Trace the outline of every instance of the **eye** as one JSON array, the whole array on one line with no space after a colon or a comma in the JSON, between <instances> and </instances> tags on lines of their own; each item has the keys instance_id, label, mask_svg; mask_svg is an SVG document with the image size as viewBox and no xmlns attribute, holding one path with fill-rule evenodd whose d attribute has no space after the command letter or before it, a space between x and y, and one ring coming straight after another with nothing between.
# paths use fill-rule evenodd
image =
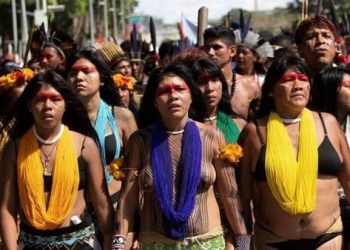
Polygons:
<instances>
[{"instance_id":1,"label":"eye","mask_svg":"<svg viewBox=\"0 0 350 250\"><path fill-rule=\"evenodd\" d=\"M308 77L304 74L300 74L298 78L299 80L304 81L308 81Z\"/></svg>"}]
</instances>

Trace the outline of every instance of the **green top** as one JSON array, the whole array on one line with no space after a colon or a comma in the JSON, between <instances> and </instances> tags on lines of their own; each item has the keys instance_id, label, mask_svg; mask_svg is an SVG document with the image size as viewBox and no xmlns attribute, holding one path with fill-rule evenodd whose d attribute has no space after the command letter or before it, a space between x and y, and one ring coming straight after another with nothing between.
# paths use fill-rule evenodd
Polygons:
<instances>
[{"instance_id":1,"label":"green top","mask_svg":"<svg viewBox=\"0 0 350 250\"><path fill-rule=\"evenodd\" d=\"M221 111L218 112L217 124L216 126L222 131L225 137L226 141L227 144L234 143L236 143L237 142L240 131L238 127L231 117L223 112Z\"/></svg>"}]
</instances>

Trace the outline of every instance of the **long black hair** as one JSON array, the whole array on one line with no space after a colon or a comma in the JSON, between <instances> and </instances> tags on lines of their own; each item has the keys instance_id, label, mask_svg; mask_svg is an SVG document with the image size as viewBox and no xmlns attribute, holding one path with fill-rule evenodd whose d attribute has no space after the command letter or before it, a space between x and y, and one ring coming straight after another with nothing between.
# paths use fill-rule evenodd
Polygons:
<instances>
[{"instance_id":1,"label":"long black hair","mask_svg":"<svg viewBox=\"0 0 350 250\"><path fill-rule=\"evenodd\" d=\"M338 116L337 107L337 99L339 92L340 86L339 86L342 81L345 74L350 74L350 70L345 68L337 67L332 67L323 70L316 75L314 79L314 83L311 90L312 90L311 95L310 108L316 111L325 112L330 113L336 117Z\"/></svg>"},{"instance_id":2,"label":"long black hair","mask_svg":"<svg viewBox=\"0 0 350 250\"><path fill-rule=\"evenodd\" d=\"M110 106L120 106L121 104L120 97L112 79L112 73L109 67L100 55L96 52L94 48L84 48L76 53L71 57L69 59L66 66L67 74L68 75L71 68L76 61L82 58L86 59L96 66L96 68L99 73L101 82L102 84L99 89L101 98Z\"/></svg>"},{"instance_id":3,"label":"long black hair","mask_svg":"<svg viewBox=\"0 0 350 250\"><path fill-rule=\"evenodd\" d=\"M231 106L231 97L228 90L228 85L226 80L220 68L209 58L204 57L198 59L193 62L191 69L193 76L195 82L197 83L198 79L202 77L209 76L217 78L219 78L220 81L222 86L222 97L219 103L218 104L218 110L230 115L238 116L237 115L232 109Z\"/></svg>"},{"instance_id":4,"label":"long black hair","mask_svg":"<svg viewBox=\"0 0 350 250\"><path fill-rule=\"evenodd\" d=\"M22 136L34 123L34 119L32 114L29 109L28 104L43 85L49 85L61 94L65 101L66 110L62 118L62 123L69 127L69 129L91 137L97 142L97 136L95 131L90 122L87 112L79 98L73 89L66 81L63 77L53 71L49 70L39 74L29 81L28 85L13 107L5 118L2 126L0 129L0 137L6 132L9 134L11 140Z\"/></svg>"},{"instance_id":5,"label":"long black hair","mask_svg":"<svg viewBox=\"0 0 350 250\"><path fill-rule=\"evenodd\" d=\"M154 105L155 97L155 93L157 88L162 80L167 76L177 76L184 80L189 88L191 93L192 101L189 111L189 117L193 119L198 121L202 121L206 115L204 108L204 104L201 92L196 86L193 79L190 71L184 64L180 63L172 63L163 68L159 68L152 72L148 81L141 103L139 112L139 116L140 128L146 127L156 122L160 118L160 114L157 109Z\"/></svg>"},{"instance_id":6,"label":"long black hair","mask_svg":"<svg viewBox=\"0 0 350 250\"><path fill-rule=\"evenodd\" d=\"M264 83L262 89L262 93L260 105L256 118L260 118L269 114L269 112L275 109L274 100L271 94L276 83L284 74L288 69L293 69L299 72L307 75L310 80L310 75L307 69L306 65L300 57L296 55L292 52L287 52L282 55L274 60L267 72Z\"/></svg>"}]
</instances>

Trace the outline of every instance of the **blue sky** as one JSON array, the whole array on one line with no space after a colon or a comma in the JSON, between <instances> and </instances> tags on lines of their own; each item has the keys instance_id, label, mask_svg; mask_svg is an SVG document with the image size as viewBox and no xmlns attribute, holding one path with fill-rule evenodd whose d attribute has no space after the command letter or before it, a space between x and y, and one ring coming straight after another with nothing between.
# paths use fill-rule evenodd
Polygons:
<instances>
[{"instance_id":1,"label":"blue sky","mask_svg":"<svg viewBox=\"0 0 350 250\"><path fill-rule=\"evenodd\" d=\"M254 4L255 0L208 0L204 1L196 0L139 0L139 4L135 10L136 14L150 15L156 17L163 18L165 23L174 23L179 22L182 14L187 17L192 19L196 19L198 10L200 7L205 6L209 9L209 19L215 19L219 18L227 13L230 9L235 8L244 8L245 10L252 11L254 8ZM271 10L277 7L286 7L288 2L293 2L293 0L256 0L257 2L258 10Z\"/></svg>"}]
</instances>

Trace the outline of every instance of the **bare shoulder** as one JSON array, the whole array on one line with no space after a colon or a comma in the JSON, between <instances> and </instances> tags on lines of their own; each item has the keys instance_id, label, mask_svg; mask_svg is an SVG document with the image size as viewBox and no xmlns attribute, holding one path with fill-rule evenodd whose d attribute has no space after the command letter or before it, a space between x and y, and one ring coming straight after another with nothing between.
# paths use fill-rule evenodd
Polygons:
<instances>
[{"instance_id":1,"label":"bare shoulder","mask_svg":"<svg viewBox=\"0 0 350 250\"><path fill-rule=\"evenodd\" d=\"M335 117L331 114L324 112L319 112L321 113L316 112L312 112L313 116L315 120L321 122L321 119L319 114L321 114L322 119L327 128L329 128L327 127L333 128L334 126L339 127L339 124Z\"/></svg>"},{"instance_id":2,"label":"bare shoulder","mask_svg":"<svg viewBox=\"0 0 350 250\"><path fill-rule=\"evenodd\" d=\"M123 107L115 106L114 109L114 116L118 119L124 121L128 121L133 120L135 119L133 113L128 109Z\"/></svg>"},{"instance_id":3,"label":"bare shoulder","mask_svg":"<svg viewBox=\"0 0 350 250\"><path fill-rule=\"evenodd\" d=\"M87 151L91 146L96 147L98 147L97 146L94 140L90 137L75 131L70 131L74 141L75 141L76 147L77 145L77 150L80 151L82 147L87 148ZM85 149L84 150L85 152Z\"/></svg>"}]
</instances>

